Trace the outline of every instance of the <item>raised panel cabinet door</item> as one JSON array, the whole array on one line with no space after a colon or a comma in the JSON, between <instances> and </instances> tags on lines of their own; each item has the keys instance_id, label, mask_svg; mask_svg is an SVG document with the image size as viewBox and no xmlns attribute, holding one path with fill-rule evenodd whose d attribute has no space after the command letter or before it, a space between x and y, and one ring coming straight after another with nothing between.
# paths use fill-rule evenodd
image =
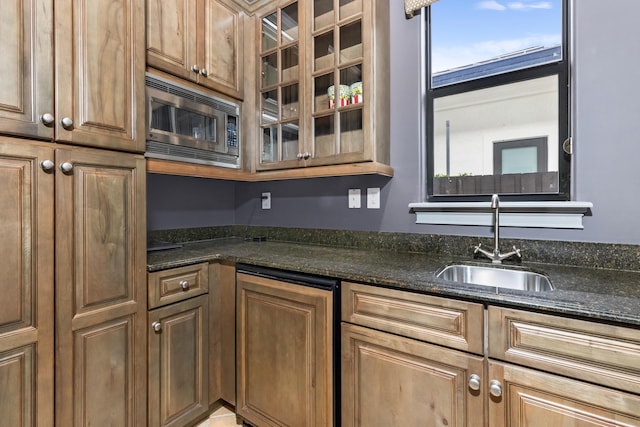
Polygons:
<instances>
[{"instance_id":1,"label":"raised panel cabinet door","mask_svg":"<svg viewBox=\"0 0 640 427\"><path fill-rule=\"evenodd\" d=\"M55 0L55 44L56 140L75 144L144 153L145 145L145 29L145 5L143 1L120 0Z\"/></svg>"},{"instance_id":2,"label":"raised panel cabinet door","mask_svg":"<svg viewBox=\"0 0 640 427\"><path fill-rule=\"evenodd\" d=\"M640 397L635 395L608 388L512 365L489 361L489 378L499 386L499 397L493 393L489 396L489 426L494 427L561 427L640 426Z\"/></svg>"},{"instance_id":3,"label":"raised panel cabinet door","mask_svg":"<svg viewBox=\"0 0 640 427\"><path fill-rule=\"evenodd\" d=\"M240 273L237 276L237 396L236 413L251 423L262 426L329 426L332 421L332 356L331 331L332 307L331 292Z\"/></svg>"},{"instance_id":4,"label":"raised panel cabinet door","mask_svg":"<svg viewBox=\"0 0 640 427\"><path fill-rule=\"evenodd\" d=\"M2 33L0 40L0 50L2 57L0 64L0 132L18 135L29 136L51 139L53 135L53 122L49 123L48 120L53 120L54 109L53 90L53 0L3 0L0 4L0 26ZM45 124L40 120L43 115Z\"/></svg>"},{"instance_id":5,"label":"raised panel cabinet door","mask_svg":"<svg viewBox=\"0 0 640 427\"><path fill-rule=\"evenodd\" d=\"M479 426L484 426L483 358L383 332L342 322L342 378L342 425L346 427L358 426L369 427L407 426ZM473 390L468 381L477 376L478 390Z\"/></svg>"},{"instance_id":6,"label":"raised panel cabinet door","mask_svg":"<svg viewBox=\"0 0 640 427\"><path fill-rule=\"evenodd\" d=\"M199 82L203 85L231 96L242 99L243 93L243 53L244 14L235 10L219 0L202 0L204 4L204 16L198 18L202 23L203 32L198 41L198 56L202 62L202 68L200 72Z\"/></svg>"},{"instance_id":7,"label":"raised panel cabinet door","mask_svg":"<svg viewBox=\"0 0 640 427\"><path fill-rule=\"evenodd\" d=\"M208 338L209 334L208 321L208 295L204 295L150 311L148 315L149 339L149 388L148 392L149 426L180 427L187 425L208 411Z\"/></svg>"},{"instance_id":8,"label":"raised panel cabinet door","mask_svg":"<svg viewBox=\"0 0 640 427\"><path fill-rule=\"evenodd\" d=\"M56 221L56 424L61 427L93 425L108 426L140 426L146 424L146 314L147 309L146 258L145 164L143 156L102 150L74 148L56 150Z\"/></svg>"},{"instance_id":9,"label":"raised panel cabinet door","mask_svg":"<svg viewBox=\"0 0 640 427\"><path fill-rule=\"evenodd\" d=\"M2 308L0 312L0 420L2 425L21 427L32 426L52 426L54 397L53 390L53 289L54 271L53 246L53 203L54 177L40 167L40 162L53 160L53 150L44 143L37 143L0 137L0 180L2 187L0 194L0 228L2 236L0 240L0 283Z\"/></svg>"},{"instance_id":10,"label":"raised panel cabinet door","mask_svg":"<svg viewBox=\"0 0 640 427\"><path fill-rule=\"evenodd\" d=\"M176 0L172 1L160 0L146 0L147 11L146 18L146 49L147 65L188 80L197 80L198 74L193 67L200 67L197 61L196 50L198 29L197 31L196 0Z\"/></svg>"}]
</instances>

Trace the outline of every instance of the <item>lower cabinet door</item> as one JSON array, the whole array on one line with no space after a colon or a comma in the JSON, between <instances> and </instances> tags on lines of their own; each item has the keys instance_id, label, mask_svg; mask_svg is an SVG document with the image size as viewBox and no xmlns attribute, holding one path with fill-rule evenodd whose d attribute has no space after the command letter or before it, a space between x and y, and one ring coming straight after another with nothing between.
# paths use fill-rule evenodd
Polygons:
<instances>
[{"instance_id":1,"label":"lower cabinet door","mask_svg":"<svg viewBox=\"0 0 640 427\"><path fill-rule=\"evenodd\" d=\"M492 392L489 398L489 426L494 427L529 427L540 426L549 427L630 426L640 426L640 397L608 388L508 364L490 361L489 366L489 375Z\"/></svg>"},{"instance_id":2,"label":"lower cabinet door","mask_svg":"<svg viewBox=\"0 0 640 427\"><path fill-rule=\"evenodd\" d=\"M331 326L332 300L330 291L239 273L237 279L237 396L236 412L239 416L257 426L323 427L332 425L332 359Z\"/></svg>"},{"instance_id":3,"label":"lower cabinet door","mask_svg":"<svg viewBox=\"0 0 640 427\"><path fill-rule=\"evenodd\" d=\"M197 297L150 311L148 315L149 327L149 358L148 397L149 426L182 426L187 425L208 411L208 344L208 294Z\"/></svg>"},{"instance_id":4,"label":"lower cabinet door","mask_svg":"<svg viewBox=\"0 0 640 427\"><path fill-rule=\"evenodd\" d=\"M484 409L483 358L469 354L363 327L342 323L342 426L384 427L395 426L484 426Z\"/></svg>"}]
</instances>

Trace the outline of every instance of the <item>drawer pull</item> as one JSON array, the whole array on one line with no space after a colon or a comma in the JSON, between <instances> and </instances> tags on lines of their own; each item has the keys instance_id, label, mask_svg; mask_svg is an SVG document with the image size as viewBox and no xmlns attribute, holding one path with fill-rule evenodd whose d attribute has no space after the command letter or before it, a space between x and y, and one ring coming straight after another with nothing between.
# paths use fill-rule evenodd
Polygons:
<instances>
[{"instance_id":1,"label":"drawer pull","mask_svg":"<svg viewBox=\"0 0 640 427\"><path fill-rule=\"evenodd\" d=\"M190 285L188 281L189 280L181 280L179 284L182 290L186 291L188 290Z\"/></svg>"},{"instance_id":2,"label":"drawer pull","mask_svg":"<svg viewBox=\"0 0 640 427\"><path fill-rule=\"evenodd\" d=\"M480 376L476 374L472 374L471 376L470 374L468 385L471 390L476 391L480 390L481 384L481 380Z\"/></svg>"}]
</instances>

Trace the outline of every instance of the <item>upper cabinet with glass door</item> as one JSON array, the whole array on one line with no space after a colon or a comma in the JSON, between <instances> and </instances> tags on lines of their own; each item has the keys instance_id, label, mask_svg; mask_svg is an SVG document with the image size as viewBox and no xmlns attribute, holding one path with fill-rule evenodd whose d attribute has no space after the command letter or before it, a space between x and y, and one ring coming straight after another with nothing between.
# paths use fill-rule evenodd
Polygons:
<instances>
[{"instance_id":1,"label":"upper cabinet with glass door","mask_svg":"<svg viewBox=\"0 0 640 427\"><path fill-rule=\"evenodd\" d=\"M383 165L387 175L392 173L389 163L389 73L388 60L389 38L388 1L338 0L300 0L294 3L283 3L281 7L259 15L261 28L260 64L261 136L258 170L356 164Z\"/></svg>"},{"instance_id":2,"label":"upper cabinet with glass door","mask_svg":"<svg viewBox=\"0 0 640 427\"><path fill-rule=\"evenodd\" d=\"M302 157L300 138L300 119L301 115L300 94L301 78L300 59L299 2L291 2L263 16L260 20L260 55L258 65L260 71L259 86L261 142L260 165L296 162Z\"/></svg>"}]
</instances>

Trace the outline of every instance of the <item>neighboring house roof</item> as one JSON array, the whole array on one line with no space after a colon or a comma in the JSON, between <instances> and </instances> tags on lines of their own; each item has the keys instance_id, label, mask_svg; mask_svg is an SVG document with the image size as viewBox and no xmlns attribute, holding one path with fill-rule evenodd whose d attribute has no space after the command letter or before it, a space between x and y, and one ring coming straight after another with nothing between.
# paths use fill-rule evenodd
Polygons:
<instances>
[{"instance_id":1,"label":"neighboring house roof","mask_svg":"<svg viewBox=\"0 0 640 427\"><path fill-rule=\"evenodd\" d=\"M481 62L439 72L433 74L433 78L432 87L436 87L448 85L492 75L498 74L542 64L558 61L562 54L561 46L556 46L547 48L539 46L526 49L520 51L507 54Z\"/></svg>"}]
</instances>

